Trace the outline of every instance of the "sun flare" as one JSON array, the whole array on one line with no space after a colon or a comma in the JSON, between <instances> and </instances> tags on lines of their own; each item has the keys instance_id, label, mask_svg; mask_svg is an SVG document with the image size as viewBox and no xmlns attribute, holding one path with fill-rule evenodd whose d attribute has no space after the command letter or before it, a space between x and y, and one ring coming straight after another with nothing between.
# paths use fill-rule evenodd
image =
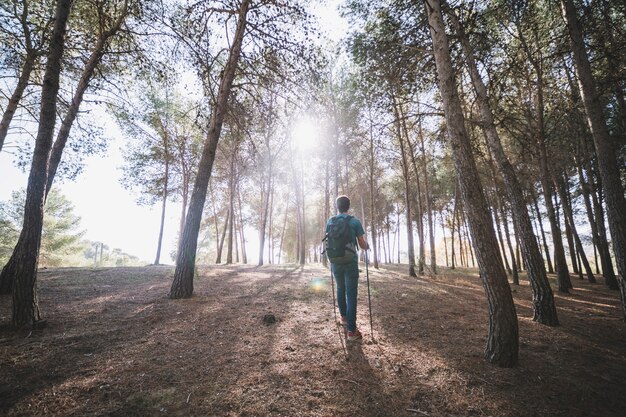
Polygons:
<instances>
[{"instance_id":1,"label":"sun flare","mask_svg":"<svg viewBox=\"0 0 626 417\"><path fill-rule=\"evenodd\" d=\"M299 120L292 126L292 137L297 149L303 152L308 152L319 146L319 137L317 128L311 120L307 117Z\"/></svg>"}]
</instances>

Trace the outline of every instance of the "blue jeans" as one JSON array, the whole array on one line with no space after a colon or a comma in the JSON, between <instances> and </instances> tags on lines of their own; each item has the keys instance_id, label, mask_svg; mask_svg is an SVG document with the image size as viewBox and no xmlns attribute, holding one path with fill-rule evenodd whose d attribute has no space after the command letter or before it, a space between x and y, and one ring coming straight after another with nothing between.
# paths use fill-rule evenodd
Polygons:
<instances>
[{"instance_id":1,"label":"blue jeans","mask_svg":"<svg viewBox=\"0 0 626 417\"><path fill-rule=\"evenodd\" d=\"M359 271L357 262L352 262L348 264L331 264L331 270L337 285L337 303L341 315L347 318L347 327L348 331L356 331L356 325L357 300L358 290L358 285Z\"/></svg>"}]
</instances>

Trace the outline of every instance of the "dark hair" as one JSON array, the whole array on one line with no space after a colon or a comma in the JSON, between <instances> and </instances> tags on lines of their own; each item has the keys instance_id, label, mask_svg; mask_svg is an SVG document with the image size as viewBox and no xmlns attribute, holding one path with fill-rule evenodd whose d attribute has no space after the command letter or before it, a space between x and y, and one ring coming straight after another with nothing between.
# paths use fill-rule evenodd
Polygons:
<instances>
[{"instance_id":1,"label":"dark hair","mask_svg":"<svg viewBox=\"0 0 626 417\"><path fill-rule=\"evenodd\" d=\"M336 198L336 206L337 208L340 213L345 213L349 210L350 206L350 200L347 196L343 195L340 196Z\"/></svg>"}]
</instances>

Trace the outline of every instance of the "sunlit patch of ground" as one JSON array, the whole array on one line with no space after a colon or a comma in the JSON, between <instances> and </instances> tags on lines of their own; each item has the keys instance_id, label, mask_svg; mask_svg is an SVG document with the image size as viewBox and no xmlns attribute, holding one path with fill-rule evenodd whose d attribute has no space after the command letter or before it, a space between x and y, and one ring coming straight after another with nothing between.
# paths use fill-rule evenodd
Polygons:
<instances>
[{"instance_id":1,"label":"sunlit patch of ground","mask_svg":"<svg viewBox=\"0 0 626 417\"><path fill-rule=\"evenodd\" d=\"M199 266L194 298L183 300L167 300L174 267L116 268L63 268L40 271L40 303L50 327L32 332L13 332L6 327L10 319L10 295L0 299L0 414L11 416L408 416L603 416L622 415L626 402L620 388L626 369L626 340L618 293L573 278L575 288L570 295L554 292L562 326L552 329L532 321L531 291L522 274L521 286L512 286L520 324L520 364L514 369L500 369L483 361L483 352L487 328L487 309L483 286L475 269L441 269L440 274L408 278L406 265L370 271L373 318L373 336L371 332L364 276L359 289L358 323L365 337L361 343L346 343L334 319L329 272L320 266L219 266Z\"/></svg>"}]
</instances>

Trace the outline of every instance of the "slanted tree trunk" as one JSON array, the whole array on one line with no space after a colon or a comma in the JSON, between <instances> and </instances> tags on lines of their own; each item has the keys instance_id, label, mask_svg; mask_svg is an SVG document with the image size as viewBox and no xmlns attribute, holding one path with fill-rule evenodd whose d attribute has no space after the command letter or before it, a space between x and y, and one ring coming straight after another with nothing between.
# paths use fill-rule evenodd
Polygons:
<instances>
[{"instance_id":1,"label":"slanted tree trunk","mask_svg":"<svg viewBox=\"0 0 626 417\"><path fill-rule=\"evenodd\" d=\"M448 136L461 193L468 216L482 280L488 300L489 318L489 333L484 356L488 361L501 367L511 367L517 363L519 346L517 317L511 291L500 255L491 217L483 194L479 176L472 153L471 145L467 134L450 55L450 49L445 29L439 0L425 0L436 65L439 88L442 98L447 125Z\"/></svg>"},{"instance_id":2,"label":"slanted tree trunk","mask_svg":"<svg viewBox=\"0 0 626 417\"><path fill-rule=\"evenodd\" d=\"M572 50L580 91L589 125L594 141L600 174L606 201L608 217L614 252L619 274L619 283L624 319L626 319L626 201L620 175L616 154L611 145L609 133L598 96L596 91L590 63L585 49L582 32L578 21L577 12L573 0L561 0L562 12L569 32Z\"/></svg>"},{"instance_id":3,"label":"slanted tree trunk","mask_svg":"<svg viewBox=\"0 0 626 417\"><path fill-rule=\"evenodd\" d=\"M226 111L231 88L237 67L246 26L246 16L249 8L250 0L243 0L240 6L237 27L226 65L222 73L216 103L212 113L202 155L198 166L198 170L191 198L179 252L173 281L169 296L174 299L191 297L193 293L193 283L198 236L207 189Z\"/></svg>"},{"instance_id":4,"label":"slanted tree trunk","mask_svg":"<svg viewBox=\"0 0 626 417\"><path fill-rule=\"evenodd\" d=\"M46 196L51 188L66 144L70 134L71 129L76 118L85 93L90 83L97 68L106 52L107 46L111 38L117 34L125 20L129 12L128 2L126 0L119 14L110 29L100 33L93 50L85 65L76 88L72 101L64 118L63 119L49 157Z\"/></svg>"},{"instance_id":5,"label":"slanted tree trunk","mask_svg":"<svg viewBox=\"0 0 626 417\"><path fill-rule=\"evenodd\" d=\"M217 249L216 259L215 263L219 265L222 261L222 256L223 248L226 237L226 233L229 227L230 215L230 210L226 210L226 218L224 223L224 227L222 231L221 237L219 237Z\"/></svg>"},{"instance_id":6,"label":"slanted tree trunk","mask_svg":"<svg viewBox=\"0 0 626 417\"><path fill-rule=\"evenodd\" d=\"M533 319L541 323L553 326L558 325L558 319L551 288L549 284L540 250L533 232L532 225L524 197L522 188L513 167L505 154L495 123L489 102L488 93L480 75L467 37L460 22L454 13L450 13L463 47L467 65L475 92L482 121L482 126L488 147L491 155L495 161L502 175L513 213L513 219L516 231L520 232L520 239L522 251L533 293ZM497 186L495 172L491 171ZM512 255L512 263L517 263ZM507 239L510 239L507 230ZM505 223L507 218L503 216Z\"/></svg>"},{"instance_id":7,"label":"slanted tree trunk","mask_svg":"<svg viewBox=\"0 0 626 417\"><path fill-rule=\"evenodd\" d=\"M8 133L9 127L20 101L27 86L38 54L34 51L28 51L26 55L16 87L8 102L0 121L0 151L2 150L5 139ZM29 35L25 42L30 43Z\"/></svg>"},{"instance_id":8,"label":"slanted tree trunk","mask_svg":"<svg viewBox=\"0 0 626 417\"><path fill-rule=\"evenodd\" d=\"M37 326L41 320L37 292L37 271L43 223L43 209L45 197L48 158L50 153L55 128L57 97L67 22L73 0L58 0L56 4L54 25L51 37L43 82L38 130L28 181L22 229L18 242L8 262L2 270L0 280L12 282L12 324L17 328Z\"/></svg>"},{"instance_id":9,"label":"slanted tree trunk","mask_svg":"<svg viewBox=\"0 0 626 417\"><path fill-rule=\"evenodd\" d=\"M42 52L39 48L34 46L30 28L29 21L32 17L29 13L28 7L29 1L21 1L22 9L19 18L24 34L23 44L24 44L26 53L24 62L22 66L19 78L14 90L6 106L0 122L0 151L2 150L5 139L8 133L9 127L25 90L29 83L30 77L36 61ZM17 9L13 10L17 13Z\"/></svg>"}]
</instances>

